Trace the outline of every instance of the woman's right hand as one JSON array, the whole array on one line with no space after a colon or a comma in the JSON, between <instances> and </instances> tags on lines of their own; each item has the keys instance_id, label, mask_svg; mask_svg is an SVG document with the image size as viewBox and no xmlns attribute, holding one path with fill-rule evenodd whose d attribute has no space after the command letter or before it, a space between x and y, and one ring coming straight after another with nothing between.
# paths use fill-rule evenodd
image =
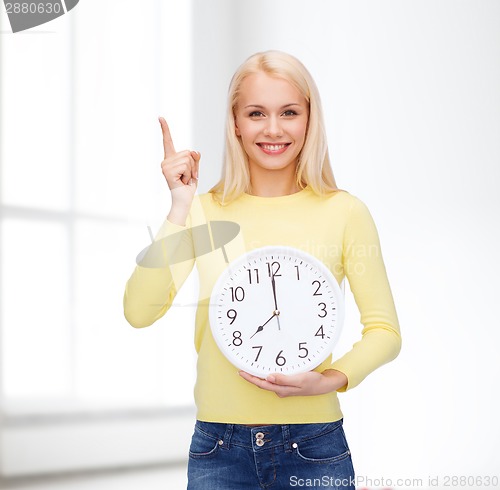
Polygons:
<instances>
[{"instance_id":1,"label":"woman's right hand","mask_svg":"<svg viewBox=\"0 0 500 490\"><path fill-rule=\"evenodd\" d=\"M160 116L159 120L163 135L164 159L161 164L162 172L166 180L172 195L172 211L176 208L182 208L188 211L190 207L197 188L199 165L201 154L195 151L187 150L176 152L173 143L168 125L164 118Z\"/></svg>"}]
</instances>

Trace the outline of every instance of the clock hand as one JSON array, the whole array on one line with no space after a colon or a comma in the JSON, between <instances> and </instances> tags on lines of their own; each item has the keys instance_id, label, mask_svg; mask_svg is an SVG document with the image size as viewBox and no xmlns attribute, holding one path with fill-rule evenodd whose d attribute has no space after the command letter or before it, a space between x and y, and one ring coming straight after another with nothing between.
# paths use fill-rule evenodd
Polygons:
<instances>
[{"instance_id":1,"label":"clock hand","mask_svg":"<svg viewBox=\"0 0 500 490\"><path fill-rule=\"evenodd\" d=\"M276 292L276 287L275 283L274 274L272 274L271 277L273 293L275 306L275 312L277 317L278 325L278 329L280 330L279 310L277 305Z\"/></svg>"},{"instance_id":2,"label":"clock hand","mask_svg":"<svg viewBox=\"0 0 500 490\"><path fill-rule=\"evenodd\" d=\"M273 314L263 325L259 326L255 333L250 337L250 339L257 333L263 330L264 326L272 320L272 318L274 318L278 314L280 314L275 311L274 310Z\"/></svg>"}]
</instances>

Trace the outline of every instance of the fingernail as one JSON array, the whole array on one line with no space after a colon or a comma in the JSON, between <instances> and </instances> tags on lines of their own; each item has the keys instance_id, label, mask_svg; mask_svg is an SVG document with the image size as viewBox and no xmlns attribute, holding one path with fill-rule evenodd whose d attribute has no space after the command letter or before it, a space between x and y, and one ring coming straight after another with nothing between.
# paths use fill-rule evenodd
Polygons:
<instances>
[{"instance_id":1,"label":"fingernail","mask_svg":"<svg viewBox=\"0 0 500 490\"><path fill-rule=\"evenodd\" d=\"M268 381L272 383L275 383L276 379L275 376L271 375L270 374L267 378L267 382Z\"/></svg>"}]
</instances>

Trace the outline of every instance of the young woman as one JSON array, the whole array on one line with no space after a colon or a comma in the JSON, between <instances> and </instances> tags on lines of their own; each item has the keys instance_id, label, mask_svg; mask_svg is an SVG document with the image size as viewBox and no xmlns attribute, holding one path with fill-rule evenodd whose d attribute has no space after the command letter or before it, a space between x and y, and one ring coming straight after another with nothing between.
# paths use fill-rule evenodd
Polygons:
<instances>
[{"instance_id":1,"label":"young woman","mask_svg":"<svg viewBox=\"0 0 500 490\"><path fill-rule=\"evenodd\" d=\"M305 67L295 58L283 52L269 51L252 55L237 70L230 84L223 169L220 181L206 194L196 194L199 173L200 153L188 150L178 152L174 148L166 121L160 117L165 153L161 167L171 192L172 204L170 211L154 242L168 244L156 257L137 266L127 284L124 299L125 317L135 327L148 326L164 315L195 263L199 272L200 292L194 336L198 357L195 393L197 416L189 454L188 489L194 489L286 488L305 485L315 479L326 487L354 489L354 472L349 448L342 427L343 417L336 394L356 387L370 372L398 356L401 345L399 324L381 252L377 229L366 205L352 194L337 188L330 165L320 100L315 84ZM346 276L359 309L363 327L360 340L342 357L332 360L332 355L312 371L297 375L270 374L265 380L237 369L225 358L214 341L209 324L209 300L213 286L228 264L246 252L267 245L283 245L303 250L321 260L332 272L339 285ZM238 223L240 232L223 247L215 247L202 231L213 221Z\"/></svg>"}]
</instances>

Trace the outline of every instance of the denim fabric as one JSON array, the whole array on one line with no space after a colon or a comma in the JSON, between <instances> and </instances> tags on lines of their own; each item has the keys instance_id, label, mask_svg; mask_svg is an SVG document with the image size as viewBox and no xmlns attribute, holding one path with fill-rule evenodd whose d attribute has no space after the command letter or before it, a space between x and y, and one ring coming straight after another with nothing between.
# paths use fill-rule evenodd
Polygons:
<instances>
[{"instance_id":1,"label":"denim fabric","mask_svg":"<svg viewBox=\"0 0 500 490\"><path fill-rule=\"evenodd\" d=\"M321 488L354 489L354 472L350 452L343 429L342 420L329 423L276 425L256 427L249 427L241 425L196 421L189 452L188 475L188 490L282 489L312 487Z\"/></svg>"}]
</instances>

